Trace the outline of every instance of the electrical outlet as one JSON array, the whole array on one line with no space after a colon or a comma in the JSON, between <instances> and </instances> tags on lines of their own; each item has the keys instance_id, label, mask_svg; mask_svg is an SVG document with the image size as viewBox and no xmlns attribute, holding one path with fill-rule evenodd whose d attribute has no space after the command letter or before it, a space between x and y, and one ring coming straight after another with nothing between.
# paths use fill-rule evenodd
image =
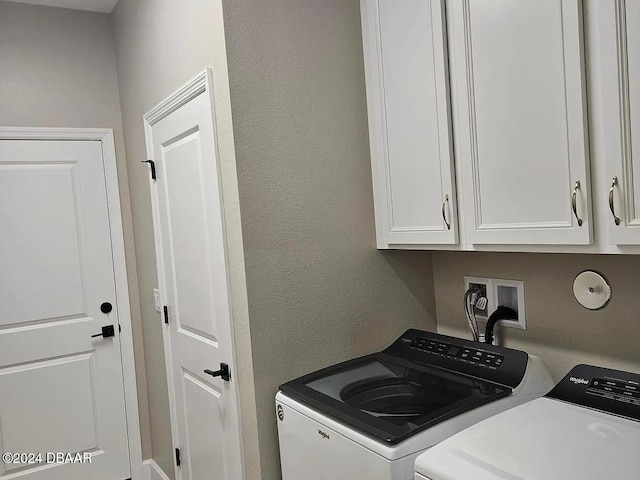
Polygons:
<instances>
[{"instance_id":1,"label":"electrical outlet","mask_svg":"<svg viewBox=\"0 0 640 480\"><path fill-rule=\"evenodd\" d=\"M464 276L465 292L470 288L475 287L479 290L478 298L483 297L487 299L487 301L482 303L473 307L475 315L478 320L486 321L488 317L495 307L493 305L493 280L488 278L478 277ZM484 308L479 308L482 307L484 303Z\"/></svg>"}]
</instances>

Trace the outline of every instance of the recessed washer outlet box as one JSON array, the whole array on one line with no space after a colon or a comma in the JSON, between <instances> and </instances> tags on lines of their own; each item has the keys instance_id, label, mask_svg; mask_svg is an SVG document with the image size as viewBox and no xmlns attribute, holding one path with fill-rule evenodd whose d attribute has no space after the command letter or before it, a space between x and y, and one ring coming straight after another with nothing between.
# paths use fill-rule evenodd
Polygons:
<instances>
[{"instance_id":1,"label":"recessed washer outlet box","mask_svg":"<svg viewBox=\"0 0 640 480\"><path fill-rule=\"evenodd\" d=\"M474 307L474 311L476 318L480 323L481 331L484 331L484 325L490 316L498 306L505 306L511 308L517 312L517 319L501 320L497 322L497 326L501 326L526 330L525 303L524 282L519 280L501 279L482 277L464 276L465 292L471 287L475 285L480 287L481 291L486 292L487 304L484 311Z\"/></svg>"},{"instance_id":2,"label":"recessed washer outlet box","mask_svg":"<svg viewBox=\"0 0 640 480\"><path fill-rule=\"evenodd\" d=\"M495 305L509 307L517 312L517 319L501 320L496 325L515 328L526 330L525 301L524 282L519 280L493 279L495 299Z\"/></svg>"}]
</instances>

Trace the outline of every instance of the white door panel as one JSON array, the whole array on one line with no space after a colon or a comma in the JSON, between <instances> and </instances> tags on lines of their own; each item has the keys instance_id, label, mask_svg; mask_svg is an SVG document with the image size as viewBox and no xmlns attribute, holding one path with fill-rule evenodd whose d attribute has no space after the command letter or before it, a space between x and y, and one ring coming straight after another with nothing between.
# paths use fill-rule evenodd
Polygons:
<instances>
[{"instance_id":1,"label":"white door panel","mask_svg":"<svg viewBox=\"0 0 640 480\"><path fill-rule=\"evenodd\" d=\"M467 240L472 244L587 244L591 242L590 182L586 129L582 26L582 1L576 0L451 0L449 20L452 27L452 83L457 105L458 159L460 166ZM576 212L572 210L572 194L577 181Z\"/></svg>"},{"instance_id":2,"label":"white door panel","mask_svg":"<svg viewBox=\"0 0 640 480\"><path fill-rule=\"evenodd\" d=\"M91 464L45 464L17 465L0 463L0 479L49 480L112 480L130 478L130 471L115 291L114 272L101 141L32 141L4 140L0 143L0 324L0 450L5 453L92 452ZM116 338L90 338L100 332L103 325L115 325ZM111 314L101 313L100 306L104 301L114 305Z\"/></svg>"},{"instance_id":3,"label":"white door panel","mask_svg":"<svg viewBox=\"0 0 640 480\"><path fill-rule=\"evenodd\" d=\"M85 312L74 194L75 163L33 164L9 164L4 162L0 166L0 216L9 221L2 226L6 231L6 253L3 257L3 267L12 272L13 276L3 276L0 288L0 300L3 310L0 326L5 326L12 322L19 323L80 315ZM25 235L25 227L30 228L30 235ZM57 255L50 255L53 250Z\"/></svg>"},{"instance_id":4,"label":"white door panel","mask_svg":"<svg viewBox=\"0 0 640 480\"><path fill-rule=\"evenodd\" d=\"M457 244L457 226L451 136L447 58L443 0L361 0L372 158L376 220L381 241L388 244L412 243L417 244Z\"/></svg>"},{"instance_id":5,"label":"white door panel","mask_svg":"<svg viewBox=\"0 0 640 480\"><path fill-rule=\"evenodd\" d=\"M627 0L623 2L624 10L624 17L626 26L624 33L626 37L628 78L627 83L629 90L628 94L629 136L632 151L636 154L636 158L640 158L640 120L640 2L636 0ZM633 218L632 221L637 229L640 225L640 165L636 164L632 169L633 207ZM636 238L640 238L640 234L636 233Z\"/></svg>"},{"instance_id":6,"label":"white door panel","mask_svg":"<svg viewBox=\"0 0 640 480\"><path fill-rule=\"evenodd\" d=\"M92 382L92 378L95 374L94 358L92 353L68 356L58 359L19 365L5 369L2 374L0 397L3 412L2 433L4 450L11 452L78 452L99 450L101 443L95 419L96 408ZM19 469L22 465L5 465L7 473ZM52 406L56 414L52 415ZM43 409L45 401L48 406Z\"/></svg>"},{"instance_id":7,"label":"white door panel","mask_svg":"<svg viewBox=\"0 0 640 480\"><path fill-rule=\"evenodd\" d=\"M180 480L197 480L209 477L230 480L242 478L239 424L235 379L222 209L211 103L208 91L204 91L147 128L149 155L156 162L157 181L152 182L160 287L169 313L167 358L169 371L175 447L180 449L181 464L176 471ZM231 366L231 382L205 374L204 369L219 370L221 362Z\"/></svg>"},{"instance_id":8,"label":"white door panel","mask_svg":"<svg viewBox=\"0 0 640 480\"><path fill-rule=\"evenodd\" d=\"M184 417L180 423L180 435L188 441L188 460L184 466L188 472L187 476L183 474L182 478L197 479L211 477L211 472L215 472L222 478L232 478L224 467L225 463L224 452L226 447L223 423L224 417L220 406L222 391L211 384L203 382L200 374L192 374L183 368L181 381L184 394ZM208 420L203 422L203 415ZM222 426L217 428L214 425Z\"/></svg>"},{"instance_id":9,"label":"white door panel","mask_svg":"<svg viewBox=\"0 0 640 480\"><path fill-rule=\"evenodd\" d=\"M604 115L603 121L607 170L607 186L610 190L610 198L597 199L602 202L609 202L610 213L607 218L609 229L609 243L623 245L640 245L640 159L640 85L640 1L636 0L598 2L599 40L603 103L602 107Z\"/></svg>"},{"instance_id":10,"label":"white door panel","mask_svg":"<svg viewBox=\"0 0 640 480\"><path fill-rule=\"evenodd\" d=\"M163 145L161 158L159 162L160 174L164 179L164 191L162 195L167 230L166 235L170 240L171 245L167 252L171 256L165 260L170 261L170 269L173 274L171 287L176 298L172 306L180 329L216 343L215 334L216 330L215 321L213 279L210 262L210 237L207 226L207 199L204 194L201 180L204 176L201 151L200 132L195 132L175 142Z\"/></svg>"}]
</instances>

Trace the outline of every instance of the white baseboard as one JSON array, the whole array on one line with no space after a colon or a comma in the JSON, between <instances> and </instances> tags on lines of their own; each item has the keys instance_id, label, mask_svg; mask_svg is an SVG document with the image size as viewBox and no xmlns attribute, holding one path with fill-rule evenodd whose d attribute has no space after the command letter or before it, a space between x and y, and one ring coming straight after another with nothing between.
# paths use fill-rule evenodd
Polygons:
<instances>
[{"instance_id":1,"label":"white baseboard","mask_svg":"<svg viewBox=\"0 0 640 480\"><path fill-rule=\"evenodd\" d=\"M153 459L143 460L143 464L144 480L170 480L169 478Z\"/></svg>"}]
</instances>

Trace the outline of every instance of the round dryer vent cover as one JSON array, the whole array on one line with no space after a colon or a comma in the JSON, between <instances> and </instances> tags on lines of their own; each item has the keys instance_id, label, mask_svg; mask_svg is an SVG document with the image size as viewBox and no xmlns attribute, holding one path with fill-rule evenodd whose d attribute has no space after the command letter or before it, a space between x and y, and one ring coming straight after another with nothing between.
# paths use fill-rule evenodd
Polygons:
<instances>
[{"instance_id":1,"label":"round dryer vent cover","mask_svg":"<svg viewBox=\"0 0 640 480\"><path fill-rule=\"evenodd\" d=\"M588 270L580 273L575 279L573 285L573 290L576 300L584 307L590 310L597 310L603 308L609 301L611 297L611 288L605 277L594 271Z\"/></svg>"}]
</instances>

